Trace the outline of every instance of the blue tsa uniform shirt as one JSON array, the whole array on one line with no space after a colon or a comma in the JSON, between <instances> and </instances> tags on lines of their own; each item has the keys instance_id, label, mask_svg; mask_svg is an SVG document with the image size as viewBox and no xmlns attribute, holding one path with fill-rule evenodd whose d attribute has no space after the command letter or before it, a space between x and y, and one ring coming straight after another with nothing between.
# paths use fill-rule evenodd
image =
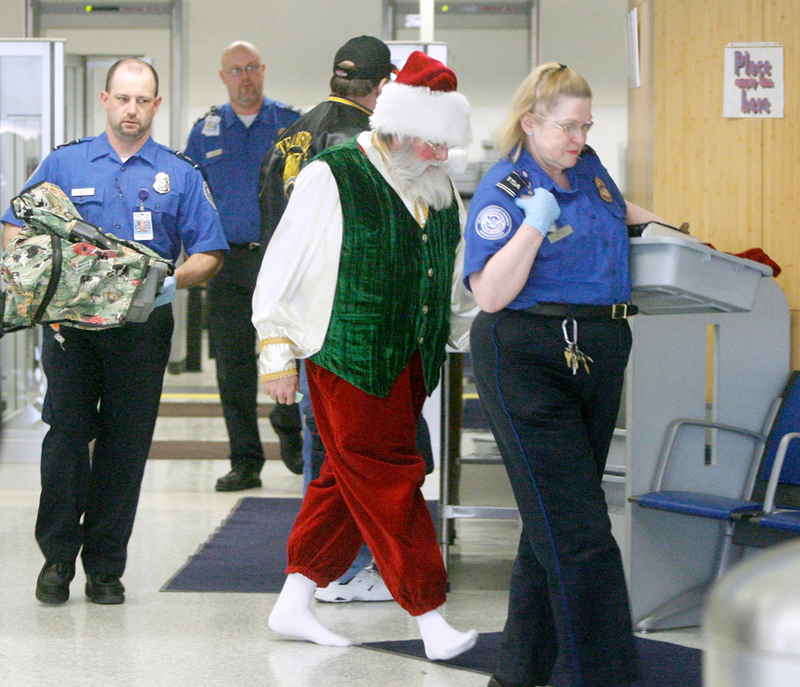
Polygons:
<instances>
[{"instance_id":1,"label":"blue tsa uniform shirt","mask_svg":"<svg viewBox=\"0 0 800 687\"><path fill-rule=\"evenodd\" d=\"M49 154L27 182L26 187L44 180L58 185L71 199L85 220L121 238L140 242L165 257L177 260L183 247L188 255L228 248L217 212L200 171L184 157L149 138L137 153L123 162L108 142L104 132L101 136L85 138L58 148ZM2 221L21 225L10 209L2 216Z\"/></svg>"},{"instance_id":2,"label":"blue tsa uniform shirt","mask_svg":"<svg viewBox=\"0 0 800 687\"><path fill-rule=\"evenodd\" d=\"M299 118L299 113L282 103L264 97L262 106L251 125L247 128L228 103L212 111L192 127L185 154L201 167L210 185L228 241L234 245L260 241L260 212L258 200L259 170L264 157L281 131Z\"/></svg>"},{"instance_id":3,"label":"blue tsa uniform shirt","mask_svg":"<svg viewBox=\"0 0 800 687\"><path fill-rule=\"evenodd\" d=\"M540 302L601 305L627 302L630 296L629 251L625 201L594 151L587 146L575 166L565 171L573 189L566 190L558 186L525 150L515 164L506 159L498 161L481 181L470 204L465 234L466 245L464 277L469 288L469 275L483 269L490 258L508 242L523 222L524 212L514 204L514 197L541 187L553 193L562 211L555 225L560 228L545 238L534 261L528 280L520 293L507 307L514 310L531 307Z\"/></svg>"}]
</instances>

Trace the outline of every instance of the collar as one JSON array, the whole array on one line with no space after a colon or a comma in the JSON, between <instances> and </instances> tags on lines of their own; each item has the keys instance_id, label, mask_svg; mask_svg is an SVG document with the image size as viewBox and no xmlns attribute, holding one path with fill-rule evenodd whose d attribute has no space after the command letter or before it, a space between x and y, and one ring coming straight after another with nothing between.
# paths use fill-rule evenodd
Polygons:
<instances>
[{"instance_id":1,"label":"collar","mask_svg":"<svg viewBox=\"0 0 800 687\"><path fill-rule=\"evenodd\" d=\"M107 134L105 131L90 141L89 160L93 161L101 157L108 156L112 156L118 160L121 160L117 152L113 149L108 140ZM137 152L132 155L129 159L136 157L140 158L152 166L155 166L158 146L149 135L147 139Z\"/></svg>"},{"instance_id":2,"label":"collar","mask_svg":"<svg viewBox=\"0 0 800 687\"><path fill-rule=\"evenodd\" d=\"M229 101L228 103L217 109L217 114L220 116L222 124L227 128L228 128L236 123L241 123L239 116L233 109ZM257 113L254 122L263 119L265 110L268 104L269 104L266 96L262 96L262 103Z\"/></svg>"},{"instance_id":3,"label":"collar","mask_svg":"<svg viewBox=\"0 0 800 687\"><path fill-rule=\"evenodd\" d=\"M330 95L327 101L334 102L352 107L368 115L372 115L374 113L372 111L354 102L340 96Z\"/></svg>"},{"instance_id":4,"label":"collar","mask_svg":"<svg viewBox=\"0 0 800 687\"><path fill-rule=\"evenodd\" d=\"M577 166L565 170L567 176L573 189L565 189L558 185L543 169L527 150L523 147L519 157L514 167L520 169L526 173L528 180L534 188L541 187L553 193L557 192L563 194L573 193L576 189L576 181L577 169L580 165L580 160Z\"/></svg>"}]
</instances>

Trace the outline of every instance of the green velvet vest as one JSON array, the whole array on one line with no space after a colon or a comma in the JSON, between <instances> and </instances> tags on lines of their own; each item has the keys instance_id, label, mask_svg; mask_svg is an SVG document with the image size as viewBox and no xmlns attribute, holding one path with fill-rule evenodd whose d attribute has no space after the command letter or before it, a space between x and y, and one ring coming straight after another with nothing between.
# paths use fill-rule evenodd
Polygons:
<instances>
[{"instance_id":1,"label":"green velvet vest","mask_svg":"<svg viewBox=\"0 0 800 687\"><path fill-rule=\"evenodd\" d=\"M384 398L416 350L420 351L427 392L431 394L438 382L450 328L451 283L456 251L460 236L457 203L442 211L431 211L425 227L421 228L399 197L354 141L322 151L319 158L329 165L338 186L343 215L343 243L331 320L322 349L310 359L366 392Z\"/></svg>"}]
</instances>

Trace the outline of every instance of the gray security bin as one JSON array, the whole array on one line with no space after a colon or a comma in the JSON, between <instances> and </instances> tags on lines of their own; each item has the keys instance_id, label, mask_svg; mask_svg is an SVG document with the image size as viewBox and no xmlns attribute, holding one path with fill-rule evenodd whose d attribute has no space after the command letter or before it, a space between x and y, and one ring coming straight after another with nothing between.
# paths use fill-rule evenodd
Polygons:
<instances>
[{"instance_id":1,"label":"gray security bin","mask_svg":"<svg viewBox=\"0 0 800 687\"><path fill-rule=\"evenodd\" d=\"M790 542L758 554L738 565L713 588L704 615L705 652L703 674L703 687L791 687L800 685L800 542Z\"/></svg>"}]
</instances>

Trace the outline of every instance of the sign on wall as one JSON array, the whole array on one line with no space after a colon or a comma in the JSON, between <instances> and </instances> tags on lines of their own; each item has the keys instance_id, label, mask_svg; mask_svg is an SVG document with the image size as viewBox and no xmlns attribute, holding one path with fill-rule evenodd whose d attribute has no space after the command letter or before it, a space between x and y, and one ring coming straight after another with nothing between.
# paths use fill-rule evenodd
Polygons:
<instances>
[{"instance_id":1,"label":"sign on wall","mask_svg":"<svg viewBox=\"0 0 800 687\"><path fill-rule=\"evenodd\" d=\"M784 105L783 46L777 43L730 43L725 48L723 103L723 116L734 118L783 118Z\"/></svg>"}]
</instances>

